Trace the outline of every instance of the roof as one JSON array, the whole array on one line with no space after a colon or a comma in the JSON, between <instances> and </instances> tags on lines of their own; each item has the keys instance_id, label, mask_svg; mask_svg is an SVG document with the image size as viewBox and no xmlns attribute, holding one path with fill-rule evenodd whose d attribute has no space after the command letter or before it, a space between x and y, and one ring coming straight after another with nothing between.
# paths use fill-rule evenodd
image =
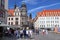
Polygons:
<instances>
[{"instance_id":1,"label":"roof","mask_svg":"<svg viewBox=\"0 0 60 40\"><path fill-rule=\"evenodd\" d=\"M9 14L13 16L14 16L14 9L10 9L8 10L8 14Z\"/></svg>"},{"instance_id":2,"label":"roof","mask_svg":"<svg viewBox=\"0 0 60 40\"><path fill-rule=\"evenodd\" d=\"M38 12L37 15L40 16L60 16L60 10L43 10L42 12Z\"/></svg>"}]
</instances>

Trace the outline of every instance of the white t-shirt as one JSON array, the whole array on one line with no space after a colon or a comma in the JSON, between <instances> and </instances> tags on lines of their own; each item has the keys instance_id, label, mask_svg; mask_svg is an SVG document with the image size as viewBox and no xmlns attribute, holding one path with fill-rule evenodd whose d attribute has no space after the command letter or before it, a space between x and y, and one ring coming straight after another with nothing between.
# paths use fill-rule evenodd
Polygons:
<instances>
[{"instance_id":1,"label":"white t-shirt","mask_svg":"<svg viewBox=\"0 0 60 40\"><path fill-rule=\"evenodd\" d=\"M23 30L21 30L20 33L23 33Z\"/></svg>"},{"instance_id":2,"label":"white t-shirt","mask_svg":"<svg viewBox=\"0 0 60 40\"><path fill-rule=\"evenodd\" d=\"M42 31L45 32L45 30Z\"/></svg>"},{"instance_id":3,"label":"white t-shirt","mask_svg":"<svg viewBox=\"0 0 60 40\"><path fill-rule=\"evenodd\" d=\"M29 34L29 30L26 30L26 34Z\"/></svg>"},{"instance_id":4,"label":"white t-shirt","mask_svg":"<svg viewBox=\"0 0 60 40\"><path fill-rule=\"evenodd\" d=\"M32 30L30 30L30 34L32 35Z\"/></svg>"}]
</instances>

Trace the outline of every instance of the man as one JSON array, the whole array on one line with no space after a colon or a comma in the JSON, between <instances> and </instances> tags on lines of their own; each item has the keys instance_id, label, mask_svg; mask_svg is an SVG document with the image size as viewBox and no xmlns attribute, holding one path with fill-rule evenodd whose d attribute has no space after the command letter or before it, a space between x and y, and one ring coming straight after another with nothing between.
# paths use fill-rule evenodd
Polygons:
<instances>
[{"instance_id":1,"label":"man","mask_svg":"<svg viewBox=\"0 0 60 40\"><path fill-rule=\"evenodd\" d=\"M24 29L23 32L25 39L26 37L26 29Z\"/></svg>"},{"instance_id":2,"label":"man","mask_svg":"<svg viewBox=\"0 0 60 40\"><path fill-rule=\"evenodd\" d=\"M23 30L20 30L20 36L22 39L23 35Z\"/></svg>"},{"instance_id":3,"label":"man","mask_svg":"<svg viewBox=\"0 0 60 40\"><path fill-rule=\"evenodd\" d=\"M29 33L30 31L30 37L32 37L32 33L33 33L31 29L30 29Z\"/></svg>"}]
</instances>

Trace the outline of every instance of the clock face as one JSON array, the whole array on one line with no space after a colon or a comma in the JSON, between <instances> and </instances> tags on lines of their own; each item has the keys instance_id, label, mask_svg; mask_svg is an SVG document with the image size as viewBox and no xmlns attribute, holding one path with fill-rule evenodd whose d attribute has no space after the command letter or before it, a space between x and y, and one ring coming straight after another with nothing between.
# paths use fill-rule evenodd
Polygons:
<instances>
[{"instance_id":1,"label":"clock face","mask_svg":"<svg viewBox=\"0 0 60 40\"><path fill-rule=\"evenodd\" d=\"M26 12L22 12L22 15L26 15Z\"/></svg>"}]
</instances>

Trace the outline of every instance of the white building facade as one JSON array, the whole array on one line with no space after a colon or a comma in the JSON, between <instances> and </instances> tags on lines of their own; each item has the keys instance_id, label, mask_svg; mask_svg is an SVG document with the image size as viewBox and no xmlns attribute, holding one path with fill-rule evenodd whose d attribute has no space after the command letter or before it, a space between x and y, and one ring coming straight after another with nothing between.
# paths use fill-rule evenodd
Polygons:
<instances>
[{"instance_id":1,"label":"white building facade","mask_svg":"<svg viewBox=\"0 0 60 40\"><path fill-rule=\"evenodd\" d=\"M15 5L14 11L13 12L13 16L8 16L7 19L7 24L11 26L18 27L16 26L21 27L28 27L28 19L27 12L27 8L25 3L22 3L21 7L20 8ZM11 12L11 11L10 10L10 12Z\"/></svg>"},{"instance_id":2,"label":"white building facade","mask_svg":"<svg viewBox=\"0 0 60 40\"><path fill-rule=\"evenodd\" d=\"M20 27L20 19L21 21L20 16L21 13L19 8L17 6L16 9L15 9L13 14L15 15L11 16L8 16L7 19L7 23L8 25L16 27L16 26L19 27Z\"/></svg>"},{"instance_id":3,"label":"white building facade","mask_svg":"<svg viewBox=\"0 0 60 40\"><path fill-rule=\"evenodd\" d=\"M10 16L12 17L8 17L7 20L8 20L7 24L10 25L20 25L20 16Z\"/></svg>"},{"instance_id":4,"label":"white building facade","mask_svg":"<svg viewBox=\"0 0 60 40\"><path fill-rule=\"evenodd\" d=\"M52 11L48 11L48 10L44 11L42 13L40 13L40 15L38 15L37 20L34 23L35 28L54 28L55 26L60 27L60 11L57 10L56 11L53 11L53 10ZM56 11L58 11L57 13ZM49 13L48 13L49 12ZM53 12L54 12L54 13ZM59 13L58 13L59 12ZM51 14L51 15L50 15Z\"/></svg>"}]
</instances>

